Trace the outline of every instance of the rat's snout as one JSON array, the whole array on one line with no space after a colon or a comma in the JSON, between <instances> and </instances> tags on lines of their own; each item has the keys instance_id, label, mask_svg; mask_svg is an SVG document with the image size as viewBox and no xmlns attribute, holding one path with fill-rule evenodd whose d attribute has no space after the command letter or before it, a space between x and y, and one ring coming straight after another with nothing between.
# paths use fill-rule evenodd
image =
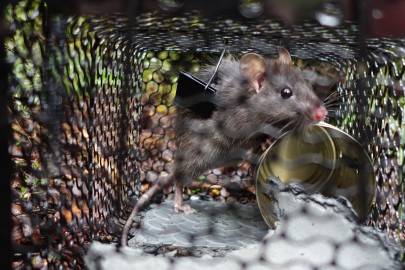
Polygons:
<instances>
[{"instance_id":1,"label":"rat's snout","mask_svg":"<svg viewBox=\"0 0 405 270\"><path fill-rule=\"evenodd\" d=\"M313 121L318 122L323 121L328 113L326 109L323 105L319 105L312 110L311 117Z\"/></svg>"}]
</instances>

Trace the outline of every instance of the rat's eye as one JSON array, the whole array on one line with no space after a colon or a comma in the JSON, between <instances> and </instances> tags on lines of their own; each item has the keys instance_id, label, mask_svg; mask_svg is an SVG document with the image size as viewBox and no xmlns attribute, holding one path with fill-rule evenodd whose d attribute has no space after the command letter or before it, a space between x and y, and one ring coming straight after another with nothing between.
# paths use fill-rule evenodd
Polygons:
<instances>
[{"instance_id":1,"label":"rat's eye","mask_svg":"<svg viewBox=\"0 0 405 270\"><path fill-rule=\"evenodd\" d=\"M281 96L283 99L287 99L291 97L293 94L292 90L288 88L284 88L281 92Z\"/></svg>"}]
</instances>

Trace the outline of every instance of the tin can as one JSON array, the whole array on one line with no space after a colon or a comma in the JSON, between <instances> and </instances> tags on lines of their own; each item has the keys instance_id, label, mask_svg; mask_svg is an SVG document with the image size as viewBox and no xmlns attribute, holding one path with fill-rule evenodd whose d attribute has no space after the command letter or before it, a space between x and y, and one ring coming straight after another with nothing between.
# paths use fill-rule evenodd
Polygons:
<instances>
[{"instance_id":1,"label":"tin can","mask_svg":"<svg viewBox=\"0 0 405 270\"><path fill-rule=\"evenodd\" d=\"M255 173L256 181L256 195L259 208L264 219L270 228L275 228L276 216L270 211L273 201L270 195L263 192L263 188L270 177L278 177L284 184L295 183L301 184L308 193L320 193L326 197L334 197L343 196L349 200L361 221L367 218L375 194L376 186L373 165L368 155L360 144L351 136L332 125L322 122L298 131L287 132L274 142L262 155L259 162Z\"/></svg>"}]
</instances>

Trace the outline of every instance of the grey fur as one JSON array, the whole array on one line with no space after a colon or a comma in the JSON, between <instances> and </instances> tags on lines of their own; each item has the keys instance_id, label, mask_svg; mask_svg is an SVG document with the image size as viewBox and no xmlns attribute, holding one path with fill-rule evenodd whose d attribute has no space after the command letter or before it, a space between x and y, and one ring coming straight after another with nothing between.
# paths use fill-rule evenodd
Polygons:
<instances>
[{"instance_id":1,"label":"grey fur","mask_svg":"<svg viewBox=\"0 0 405 270\"><path fill-rule=\"evenodd\" d=\"M265 130L285 130L307 125L311 123L311 112L323 104L312 90L312 87L308 84L299 68L291 65L280 64L275 60L267 59L267 68L264 85L261 91L257 93L251 89L249 79L240 71L238 60L224 59L219 68L217 78L218 83L213 85L217 90L216 98L219 109L208 119L204 119L185 108L178 107L175 120L175 138L177 146L176 160L174 169L175 181L183 184L187 184L194 180L206 170L228 165L232 165L247 157L247 149L259 147ZM210 66L195 75L207 82L215 70L215 66ZM287 87L293 91L293 96L288 99L283 99L279 92ZM279 135L283 132L275 133Z\"/></svg>"}]
</instances>

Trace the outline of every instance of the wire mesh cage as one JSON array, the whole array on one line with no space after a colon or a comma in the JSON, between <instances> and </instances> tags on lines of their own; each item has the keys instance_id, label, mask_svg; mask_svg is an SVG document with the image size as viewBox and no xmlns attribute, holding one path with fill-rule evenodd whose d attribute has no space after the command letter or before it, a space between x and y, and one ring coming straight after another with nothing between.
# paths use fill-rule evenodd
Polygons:
<instances>
[{"instance_id":1,"label":"wire mesh cage","mask_svg":"<svg viewBox=\"0 0 405 270\"><path fill-rule=\"evenodd\" d=\"M405 65L404 40L397 38L366 38L357 23L344 23L335 27L324 26L314 21L303 21L291 27L281 21L264 17L249 19L225 13L221 16L205 16L198 12L175 13L143 12L131 14L68 16L53 14L48 3L39 0L10 3L4 8L8 32L5 38L8 90L11 100L7 107L12 134L8 147L12 162L11 176L12 202L11 206L13 265L14 269L80 269L85 267L83 257L92 240L116 243L132 201L136 199L158 180L173 172L176 148L173 117L176 111L173 101L176 93L180 70L195 74L205 64L215 65L227 41L229 57L239 58L247 52L255 52L270 57L275 57L280 46L287 48L293 57L294 65L300 67L321 98L333 97L328 120L358 140L373 162L377 185L376 194L365 224L383 231L404 251L404 145L404 77ZM213 168L194 180L185 192L188 197L221 202L254 203L254 163L246 161L237 166ZM171 187L162 190L166 197L173 196ZM325 265L337 264L332 260Z\"/></svg>"}]
</instances>

